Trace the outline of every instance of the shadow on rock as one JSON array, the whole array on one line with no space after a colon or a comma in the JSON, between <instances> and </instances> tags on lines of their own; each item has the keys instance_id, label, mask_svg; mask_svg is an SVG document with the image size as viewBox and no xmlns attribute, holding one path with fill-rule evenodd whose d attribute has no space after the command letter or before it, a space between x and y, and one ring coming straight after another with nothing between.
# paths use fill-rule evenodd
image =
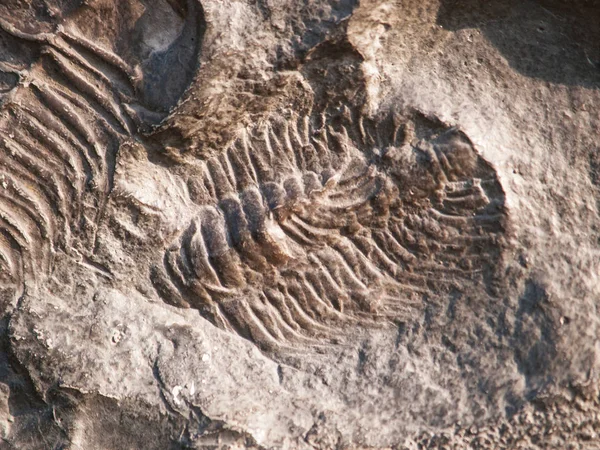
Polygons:
<instances>
[{"instance_id":1,"label":"shadow on rock","mask_svg":"<svg viewBox=\"0 0 600 450\"><path fill-rule=\"evenodd\" d=\"M449 30L456 31L467 28L478 28L501 53L515 70L526 76L540 79L553 83L596 88L600 88L600 0L577 0L570 2L564 2L557 0L506 0L495 2L486 2L478 0L442 0L437 19L438 24Z\"/></svg>"},{"instance_id":2,"label":"shadow on rock","mask_svg":"<svg viewBox=\"0 0 600 450\"><path fill-rule=\"evenodd\" d=\"M519 300L519 304L516 314L516 323L513 337L515 341L515 356L519 369L527 379L528 386L531 390L529 395L533 398L539 389L543 389L547 383L553 383L553 373L556 369L555 364L558 354L556 346L558 338L555 321L551 312L551 307L546 290L533 279L526 282L524 291Z\"/></svg>"}]
</instances>

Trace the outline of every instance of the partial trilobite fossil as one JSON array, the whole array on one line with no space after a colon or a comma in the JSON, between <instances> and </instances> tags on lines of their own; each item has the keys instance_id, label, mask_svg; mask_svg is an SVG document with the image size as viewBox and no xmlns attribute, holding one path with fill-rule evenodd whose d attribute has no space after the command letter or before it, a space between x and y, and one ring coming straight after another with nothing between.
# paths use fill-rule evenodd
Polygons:
<instances>
[{"instance_id":1,"label":"partial trilobite fossil","mask_svg":"<svg viewBox=\"0 0 600 450\"><path fill-rule=\"evenodd\" d=\"M104 213L107 199L112 187L117 153L121 144L128 139L144 139L139 130L164 118L188 85L195 70L204 26L199 4L192 0L173 1L169 0L106 2L95 0L85 2L43 1L36 7L26 8L10 0L0 6L0 50L4 59L0 64L0 225L0 282L3 286L28 284L31 288L50 271L55 252L76 253L85 260L93 250L96 225Z\"/></svg>"},{"instance_id":2,"label":"partial trilobite fossil","mask_svg":"<svg viewBox=\"0 0 600 450\"><path fill-rule=\"evenodd\" d=\"M202 315L220 328L236 333L267 349L325 340L336 341L340 328L347 324L370 324L380 319L398 321L424 305L430 294L448 292L465 281L487 283L501 252L505 220L504 195L493 168L480 157L464 132L418 113L403 116L391 113L372 119L356 114L327 115L287 113L276 116L240 132L239 136L217 156L197 162L188 181L189 190L199 213L150 273L155 287L165 301L180 306L197 308Z\"/></svg>"}]
</instances>

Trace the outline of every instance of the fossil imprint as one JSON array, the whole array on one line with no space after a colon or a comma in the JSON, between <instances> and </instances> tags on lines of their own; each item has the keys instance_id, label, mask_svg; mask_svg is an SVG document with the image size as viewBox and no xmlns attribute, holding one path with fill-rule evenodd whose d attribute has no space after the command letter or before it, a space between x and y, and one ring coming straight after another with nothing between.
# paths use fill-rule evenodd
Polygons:
<instances>
[{"instance_id":1,"label":"fossil imprint","mask_svg":"<svg viewBox=\"0 0 600 450\"><path fill-rule=\"evenodd\" d=\"M179 13L180 28L168 46L160 42L164 48L152 48L153 42L144 43L143 15L130 29L122 25L126 39L136 35L141 44L134 50L125 45L127 55L121 56L100 38L85 35L102 33L92 27L98 13L92 8L82 6L64 17L48 31L24 31L7 19L0 18L0 36L7 46L25 47L34 54L33 63L24 67L5 61L0 63L0 75L11 81L1 94L0 127L0 244L1 284L34 287L50 271L54 252L78 253L85 258L93 246L95 230L104 213L106 201L112 188L117 154L122 143L129 139L144 139L139 130L162 119L186 87L196 62L202 31L201 12L196 2L190 0L169 13ZM171 76L169 83L164 78L166 65L174 67L172 59L190 64L180 70L184 80ZM117 33L112 44L119 46L123 37ZM145 14L152 14L152 7L147 7ZM165 2L154 2L155 7Z\"/></svg>"},{"instance_id":2,"label":"fossil imprint","mask_svg":"<svg viewBox=\"0 0 600 450\"><path fill-rule=\"evenodd\" d=\"M431 293L447 293L466 280L486 282L501 251L505 222L504 195L493 168L479 156L467 136L458 130L417 113L398 115L391 112L374 119L354 114L336 116L312 111L304 114L285 113L243 130L236 139L216 156L195 162L187 186L199 213L148 272L157 294L167 303L196 309L216 326L247 338L264 349L336 337L335 330L346 324L368 324L379 318L399 320L423 304ZM169 72L160 69L184 58L189 69L196 64L202 29L198 4L191 0L174 10L181 16L181 28L166 47L164 42L122 56L85 36L70 16L50 32L27 32L0 18L0 29L8 38L35 46L38 58L26 69L3 61L0 71L16 81L2 94L0 168L0 284L37 285L51 269L53 253L60 251L88 256L112 186L117 154L123 143L132 138L144 144L142 128L163 119L191 80L190 73L161 91Z\"/></svg>"},{"instance_id":3,"label":"fossil imprint","mask_svg":"<svg viewBox=\"0 0 600 450\"><path fill-rule=\"evenodd\" d=\"M334 117L289 114L242 131L239 137L217 156L197 163L197 176L187 182L200 211L180 238L166 252L162 264L152 267L154 286L165 301L179 306L194 307L217 326L245 337L266 349L326 338L335 341L343 324L367 324L378 318L402 321L434 293L447 293L469 280L487 281L500 254L505 223L504 195L493 169L478 155L469 139L461 131L415 113L407 119L390 113L376 120L355 116L343 122Z\"/></svg>"}]
</instances>

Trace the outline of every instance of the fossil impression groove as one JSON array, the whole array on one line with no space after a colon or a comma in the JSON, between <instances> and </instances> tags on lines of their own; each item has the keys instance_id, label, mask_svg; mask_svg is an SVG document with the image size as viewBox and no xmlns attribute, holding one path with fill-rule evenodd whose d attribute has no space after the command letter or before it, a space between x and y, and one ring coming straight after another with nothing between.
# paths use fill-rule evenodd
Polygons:
<instances>
[{"instance_id":1,"label":"fossil impression groove","mask_svg":"<svg viewBox=\"0 0 600 450\"><path fill-rule=\"evenodd\" d=\"M267 349L322 337L336 338L335 330L345 323L369 323L378 318L401 320L411 308L419 308L431 292L451 290L458 279L484 282L499 254L505 218L503 193L493 169L482 159L464 133L417 115L407 121L390 114L376 121L357 116L347 123L329 118L290 114L287 120L278 118L242 131L239 137L219 155L197 163L197 177L188 179L189 190L199 209L196 217L180 238L167 249L162 264L153 267L151 276L158 293L169 303L199 309L202 315L221 328L235 332Z\"/></svg>"},{"instance_id":2,"label":"fossil impression groove","mask_svg":"<svg viewBox=\"0 0 600 450\"><path fill-rule=\"evenodd\" d=\"M182 10L187 13L182 31L166 50L150 52L149 56L132 54L127 58L85 36L78 27L78 15L67 16L52 32L24 32L4 18L0 18L0 33L18 44L34 47L38 58L28 67L19 67L7 62L0 63L0 73L16 81L0 95L0 251L0 280L3 285L21 286L29 281L30 288L51 271L53 255L59 251L87 257L92 253L97 225L102 216L112 187L118 151L123 142L129 139L144 140L139 130L166 116L168 110L156 109L153 104L162 91L153 83L164 84L162 64L170 64L169 60L186 52L192 47L198 52L202 30L197 3L190 0ZM172 84L162 103L168 108L184 90L184 83ZM189 60L195 64L196 53ZM148 80L150 71L156 79Z\"/></svg>"}]
</instances>

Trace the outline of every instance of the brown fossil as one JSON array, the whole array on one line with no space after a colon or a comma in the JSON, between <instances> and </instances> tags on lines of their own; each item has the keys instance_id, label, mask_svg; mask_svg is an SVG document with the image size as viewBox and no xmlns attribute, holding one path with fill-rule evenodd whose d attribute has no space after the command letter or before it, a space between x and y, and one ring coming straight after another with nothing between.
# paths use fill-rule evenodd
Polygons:
<instances>
[{"instance_id":1,"label":"brown fossil","mask_svg":"<svg viewBox=\"0 0 600 450\"><path fill-rule=\"evenodd\" d=\"M492 168L478 154L464 133L415 112L412 117L404 118L390 113L378 119L366 119L358 115L346 122L315 114L280 116L244 131L221 153L188 169L190 192L199 211L188 228L166 252L162 266L155 266L150 273L156 288L165 301L180 306L192 306L217 326L237 333L267 349L319 342L322 337L337 341L344 323L366 324L381 320L401 321L425 305L432 292L442 292L464 283L488 282L501 251L506 217L503 192Z\"/></svg>"},{"instance_id":2,"label":"brown fossil","mask_svg":"<svg viewBox=\"0 0 600 450\"><path fill-rule=\"evenodd\" d=\"M87 258L93 245L95 231L113 184L114 171L119 147L128 140L143 139L141 131L163 119L182 94L195 70L203 30L202 13L198 4L190 1L173 11L161 2L147 4L141 17L137 17L132 5L126 2L112 11L116 23L97 19L107 8L99 1L57 11L54 23L38 22L38 30L22 29L22 24L11 24L11 17L0 19L0 31L9 51L31 53L31 61L20 64L1 62L0 73L8 81L1 98L0 128L2 132L1 170L2 176L0 247L2 283L21 286L27 282L30 290L50 272L54 252L78 253ZM171 21L176 30L164 36L153 35L145 16L162 15L160 20Z\"/></svg>"}]
</instances>

